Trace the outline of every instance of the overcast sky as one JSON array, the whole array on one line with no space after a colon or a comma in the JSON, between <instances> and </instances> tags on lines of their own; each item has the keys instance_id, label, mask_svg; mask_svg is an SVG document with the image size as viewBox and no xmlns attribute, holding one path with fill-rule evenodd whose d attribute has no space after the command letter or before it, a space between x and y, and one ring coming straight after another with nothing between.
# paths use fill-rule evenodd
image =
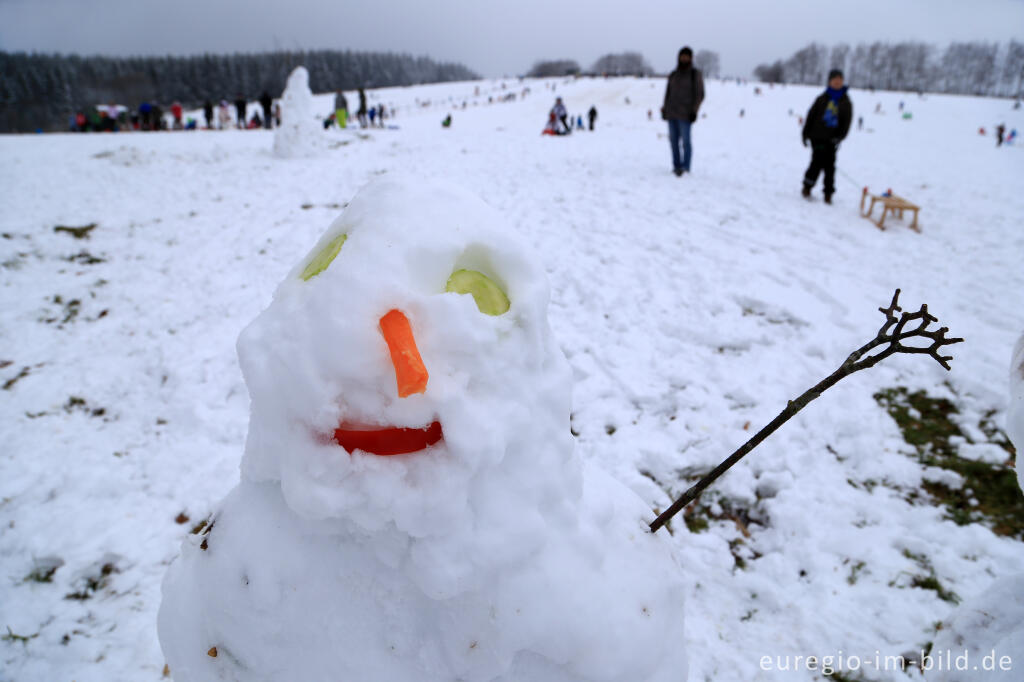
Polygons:
<instances>
[{"instance_id":1,"label":"overcast sky","mask_svg":"<svg viewBox=\"0 0 1024 682\"><path fill-rule=\"evenodd\" d=\"M861 0L851 1L742 0L689 2L661 0L616 1L542 0L175 0L0 0L0 50L119 55L168 54L320 48L395 51L460 62L486 77L524 73L538 59L570 58L587 67L602 54L629 50L641 52L658 71L669 71L682 44L716 50L721 55L723 74L749 76L756 64L786 57L812 40L824 43L917 40L943 45L955 40L1024 41L1024 0Z\"/></svg>"}]
</instances>

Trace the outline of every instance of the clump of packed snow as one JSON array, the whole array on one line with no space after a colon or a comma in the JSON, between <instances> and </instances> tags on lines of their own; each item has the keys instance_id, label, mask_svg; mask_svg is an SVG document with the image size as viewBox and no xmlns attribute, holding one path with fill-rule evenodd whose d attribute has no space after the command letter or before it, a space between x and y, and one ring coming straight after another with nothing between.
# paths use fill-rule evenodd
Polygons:
<instances>
[{"instance_id":1,"label":"clump of packed snow","mask_svg":"<svg viewBox=\"0 0 1024 682\"><path fill-rule=\"evenodd\" d=\"M928 682L970 682L1009 678L1024 659L1024 573L998 579L984 592L961 605L943 625L933 643L929 657L921 663L927 672Z\"/></svg>"},{"instance_id":2,"label":"clump of packed snow","mask_svg":"<svg viewBox=\"0 0 1024 682\"><path fill-rule=\"evenodd\" d=\"M1020 487L1024 490L1024 458L1020 455L1024 450L1024 333L1015 345L1012 357L1010 372L1010 402L1008 410L1006 430L1018 453L1016 471Z\"/></svg>"},{"instance_id":3,"label":"clump of packed snow","mask_svg":"<svg viewBox=\"0 0 1024 682\"><path fill-rule=\"evenodd\" d=\"M189 537L166 579L159 621L160 641L175 679L543 680L684 680L683 579L665 537L646 532L650 509L629 489L577 456L570 431L571 371L546 321L549 289L542 262L481 200L448 185L388 180L375 183L361 193L278 287L272 303L241 335L237 348L253 404L240 484L215 512L209 532ZM443 440L415 453L386 457L342 448L331 436L338 426L421 428L437 420L442 426ZM378 320L392 308L406 314L429 377L424 393L398 397L396 375ZM461 268L483 273L506 292L512 306L503 315L483 315L472 296L444 292L450 275ZM307 265L343 234L343 248L325 270L305 280Z\"/></svg>"},{"instance_id":4,"label":"clump of packed snow","mask_svg":"<svg viewBox=\"0 0 1024 682\"><path fill-rule=\"evenodd\" d=\"M298 158L317 154L325 148L325 139L316 113L313 95L309 85L309 75L305 67L300 66L295 68L289 76L281 100L281 125L275 130L273 151L275 156L282 158Z\"/></svg>"}]
</instances>

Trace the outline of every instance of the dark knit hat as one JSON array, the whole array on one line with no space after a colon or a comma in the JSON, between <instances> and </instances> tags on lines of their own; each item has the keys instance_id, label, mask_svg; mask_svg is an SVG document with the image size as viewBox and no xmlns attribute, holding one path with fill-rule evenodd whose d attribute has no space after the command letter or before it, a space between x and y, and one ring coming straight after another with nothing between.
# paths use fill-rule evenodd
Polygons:
<instances>
[{"instance_id":1,"label":"dark knit hat","mask_svg":"<svg viewBox=\"0 0 1024 682\"><path fill-rule=\"evenodd\" d=\"M832 69L829 73L828 77L828 81L830 81L836 77L844 78L843 72L839 69Z\"/></svg>"},{"instance_id":2,"label":"dark knit hat","mask_svg":"<svg viewBox=\"0 0 1024 682\"><path fill-rule=\"evenodd\" d=\"M679 51L678 56L687 55L692 57L692 50L689 46L685 46Z\"/></svg>"}]
</instances>

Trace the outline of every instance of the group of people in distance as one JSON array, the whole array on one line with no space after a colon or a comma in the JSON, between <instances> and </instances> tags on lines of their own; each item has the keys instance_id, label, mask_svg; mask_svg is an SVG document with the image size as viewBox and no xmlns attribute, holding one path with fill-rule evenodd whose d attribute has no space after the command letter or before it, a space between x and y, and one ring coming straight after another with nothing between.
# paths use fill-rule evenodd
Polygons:
<instances>
[{"instance_id":1,"label":"group of people in distance","mask_svg":"<svg viewBox=\"0 0 1024 682\"><path fill-rule=\"evenodd\" d=\"M263 128L270 129L281 124L281 114L280 103L275 101L265 89L257 100L263 113L261 118L259 110L254 111L251 118L247 118L247 99L241 94L237 95L234 104L236 112L235 121L236 127L240 129L254 129ZM222 100L219 105L217 115L217 126L223 129L229 127L231 122L230 111L226 100ZM205 100L203 107L207 128L213 128L213 103L209 100Z\"/></svg>"},{"instance_id":2,"label":"group of people in distance","mask_svg":"<svg viewBox=\"0 0 1024 682\"><path fill-rule=\"evenodd\" d=\"M389 111L383 103L367 108L367 98L363 88L358 88L359 107L356 113L356 119L361 127L375 126L383 128L389 115L394 115L394 110ZM349 107L347 98L342 90L335 91L334 111L323 122L325 130L332 125L336 125L340 128L347 128L349 123Z\"/></svg>"},{"instance_id":3,"label":"group of people in distance","mask_svg":"<svg viewBox=\"0 0 1024 682\"><path fill-rule=\"evenodd\" d=\"M802 195L809 198L820 174L824 173L823 192L825 202L830 204L835 190L835 165L837 149L848 133L853 116L851 100L848 96L842 71L834 68L828 75L827 88L812 104L803 124L802 139L804 146L810 146L812 151L811 161L803 177ZM676 68L668 75L661 113L662 119L667 122L673 173L679 177L689 173L693 156L691 132L705 97L705 86L702 72L693 65L693 50L685 46L678 51ZM571 131L572 126L561 98L559 96L549 114L549 120L543 134L562 135ZM597 115L596 109L592 107L589 113L591 131ZM582 127L581 116L578 127Z\"/></svg>"},{"instance_id":4,"label":"group of people in distance","mask_svg":"<svg viewBox=\"0 0 1024 682\"><path fill-rule=\"evenodd\" d=\"M556 97L556 101L549 113L548 121L541 134L546 135L563 135L570 134L573 129L573 121L566 109L561 97ZM591 106L587 114L589 130L593 132L598 114L595 106ZM575 129L583 130L583 115L577 115L575 122Z\"/></svg>"},{"instance_id":5,"label":"group of people in distance","mask_svg":"<svg viewBox=\"0 0 1024 682\"><path fill-rule=\"evenodd\" d=\"M803 145L812 148L812 158L803 178L802 195L809 198L820 174L824 173L823 192L825 202L830 204L835 190L834 182L836 153L839 145L848 133L852 119L852 104L848 96L842 72L835 68L829 73L827 89L813 103L806 117L802 130ZM679 177L689 172L692 158L691 127L696 121L705 94L702 73L692 65L692 49L684 46L678 53L676 69L669 75L662 110L662 118L667 121L674 173Z\"/></svg>"},{"instance_id":6,"label":"group of people in distance","mask_svg":"<svg viewBox=\"0 0 1024 682\"><path fill-rule=\"evenodd\" d=\"M169 108L170 121L167 120L165 111L158 103L147 100L142 102L134 112L126 106L113 103L92 107L72 114L69 121L69 131L74 132L110 132L127 131L196 130L200 123L192 117L186 117L182 104L176 100ZM210 99L205 100L202 106L206 129L224 129L234 127L241 129L265 128L269 129L281 124L280 104L265 90L257 100L262 110L262 117L259 109L254 110L251 118L247 118L248 101L241 93L234 99L235 115L233 120L228 101L222 99L216 108Z\"/></svg>"}]
</instances>

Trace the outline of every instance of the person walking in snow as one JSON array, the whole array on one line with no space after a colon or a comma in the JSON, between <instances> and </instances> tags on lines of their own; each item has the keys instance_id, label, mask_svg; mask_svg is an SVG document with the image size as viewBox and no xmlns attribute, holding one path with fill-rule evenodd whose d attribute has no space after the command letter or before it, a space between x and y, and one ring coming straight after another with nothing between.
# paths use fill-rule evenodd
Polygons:
<instances>
[{"instance_id":1,"label":"person walking in snow","mask_svg":"<svg viewBox=\"0 0 1024 682\"><path fill-rule=\"evenodd\" d=\"M1000 124L996 127L997 147L1002 145L1004 140L1005 128L1005 124Z\"/></svg>"},{"instance_id":2,"label":"person walking in snow","mask_svg":"<svg viewBox=\"0 0 1024 682\"><path fill-rule=\"evenodd\" d=\"M152 123L153 118L152 115L152 105L147 101L145 101L140 104L139 109L140 125L142 130L153 130Z\"/></svg>"},{"instance_id":3,"label":"person walking in snow","mask_svg":"<svg viewBox=\"0 0 1024 682\"><path fill-rule=\"evenodd\" d=\"M212 102L208 99L204 101L203 108L204 116L207 129L213 129L213 123L214 119L213 106Z\"/></svg>"},{"instance_id":4,"label":"person walking in snow","mask_svg":"<svg viewBox=\"0 0 1024 682\"><path fill-rule=\"evenodd\" d=\"M348 104L343 92L337 89L335 97L335 120L339 128L343 129L347 127L348 111Z\"/></svg>"},{"instance_id":5,"label":"person walking in snow","mask_svg":"<svg viewBox=\"0 0 1024 682\"><path fill-rule=\"evenodd\" d=\"M174 101L171 106L171 110L173 122L173 130L183 130L183 125L182 119L183 113L183 108L179 101Z\"/></svg>"},{"instance_id":6,"label":"person walking in snow","mask_svg":"<svg viewBox=\"0 0 1024 682\"><path fill-rule=\"evenodd\" d=\"M679 52L677 58L677 67L668 77L663 105L661 111L662 117L668 124L674 175L680 176L689 171L692 157L691 126L697 119L699 110L704 98L704 84L701 72L692 66L692 49L685 45ZM683 148L680 157L680 141Z\"/></svg>"},{"instance_id":7,"label":"person walking in snow","mask_svg":"<svg viewBox=\"0 0 1024 682\"><path fill-rule=\"evenodd\" d=\"M265 128L271 129L273 126L271 115L272 115L271 108L273 102L273 98L265 89L259 98L259 102L263 111L263 120Z\"/></svg>"},{"instance_id":8,"label":"person walking in snow","mask_svg":"<svg viewBox=\"0 0 1024 682\"><path fill-rule=\"evenodd\" d=\"M598 115L598 113L595 106L592 106L588 112L588 116L589 130L592 131L594 130L594 125Z\"/></svg>"},{"instance_id":9,"label":"person walking in snow","mask_svg":"<svg viewBox=\"0 0 1024 682\"><path fill-rule=\"evenodd\" d=\"M236 122L238 128L243 129L246 127L246 114L247 102L245 98L242 94L238 94L234 103L236 110Z\"/></svg>"},{"instance_id":10,"label":"person walking in snow","mask_svg":"<svg viewBox=\"0 0 1024 682\"><path fill-rule=\"evenodd\" d=\"M359 103L359 107L357 111L357 117L361 128L367 127L367 104L365 92L363 88L358 88Z\"/></svg>"},{"instance_id":11,"label":"person walking in snow","mask_svg":"<svg viewBox=\"0 0 1024 682\"><path fill-rule=\"evenodd\" d=\"M802 131L802 140L805 147L810 145L812 149L811 162L804 175L802 193L803 197L809 197L819 174L824 171L823 193L825 202L831 204L831 198L835 191L834 181L836 152L839 145L848 133L852 118L852 104L847 94L842 71L833 68L828 77L828 87L814 102L808 112Z\"/></svg>"}]
</instances>

